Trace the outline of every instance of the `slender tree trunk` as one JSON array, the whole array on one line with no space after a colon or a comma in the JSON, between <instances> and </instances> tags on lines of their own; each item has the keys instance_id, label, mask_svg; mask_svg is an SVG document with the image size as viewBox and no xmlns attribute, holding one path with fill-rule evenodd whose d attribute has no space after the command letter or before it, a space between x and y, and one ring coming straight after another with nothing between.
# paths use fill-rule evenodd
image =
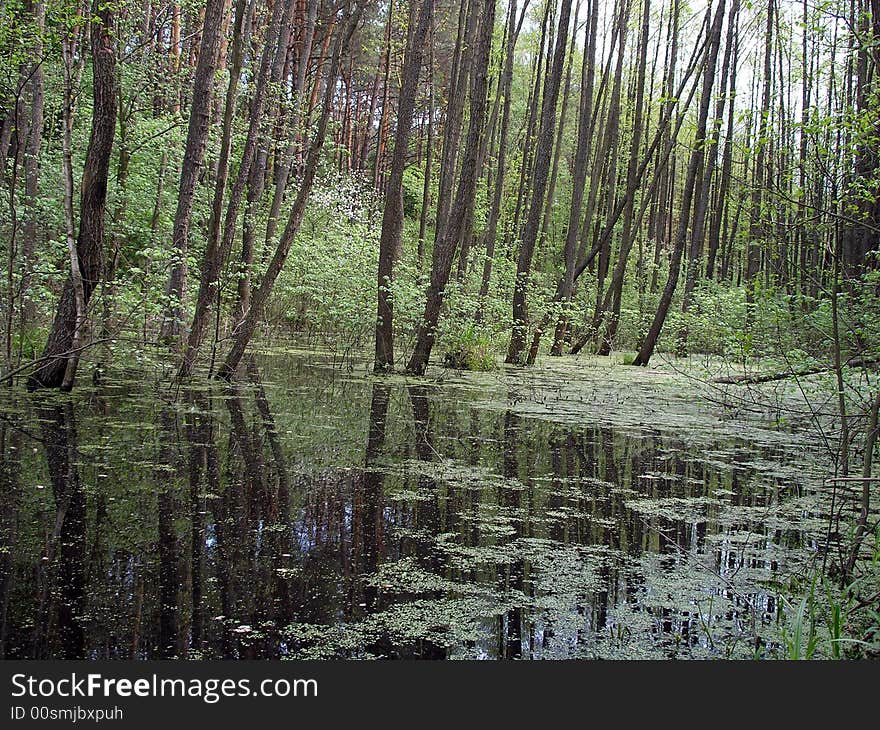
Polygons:
<instances>
[{"instance_id":1,"label":"slender tree trunk","mask_svg":"<svg viewBox=\"0 0 880 730\"><path fill-rule=\"evenodd\" d=\"M694 145L692 149L682 196L680 219L670 263L670 272L654 318L650 327L633 362L634 365L646 366L653 353L668 312L677 285L688 228L687 224L690 216L697 176L703 160L709 108L724 16L725 0L720 0L717 6L711 28L703 68L703 86L701 94ZM711 11L711 7L707 12L707 20Z\"/></svg>"},{"instance_id":2,"label":"slender tree trunk","mask_svg":"<svg viewBox=\"0 0 880 730\"><path fill-rule=\"evenodd\" d=\"M211 105L213 94L213 86L225 0L207 0L197 63L193 83L188 132L182 165L173 230L172 244L174 260L166 289L166 303L160 337L169 345L178 341L183 320L183 301L186 293L187 273L187 258L189 254L189 232L196 189L204 158L211 117Z\"/></svg>"},{"instance_id":3,"label":"slender tree trunk","mask_svg":"<svg viewBox=\"0 0 880 730\"><path fill-rule=\"evenodd\" d=\"M477 37L472 72L473 80L470 90L470 118L458 188L450 213L448 226L443 226L443 236L435 242L431 278L427 293L423 320L418 330L415 348L407 366L407 372L417 375L424 375L435 340L436 330L445 289L450 276L456 248L463 234L466 220L472 212L476 187L479 150L485 122L489 59L495 15L495 0L472 0L470 27L476 27L478 18L482 16Z\"/></svg>"},{"instance_id":4,"label":"slender tree trunk","mask_svg":"<svg viewBox=\"0 0 880 730\"><path fill-rule=\"evenodd\" d=\"M403 177L409 146L416 94L421 67L424 47L433 14L433 0L422 0L417 25L411 35L404 65L403 78L399 99L394 149L386 195L379 246L379 257L377 283L377 317L375 335L374 372L388 372L394 369L393 331L393 288L394 267L399 254L404 213L403 206Z\"/></svg>"},{"instance_id":5,"label":"slender tree trunk","mask_svg":"<svg viewBox=\"0 0 880 730\"><path fill-rule=\"evenodd\" d=\"M419 224L419 236L417 246L417 260L420 270L424 259L424 250L426 239L428 215L431 201L431 188L433 165L433 159L435 154L434 133L435 128L434 77L434 49L433 26L429 28L428 49L429 56L428 63L428 114L424 180L423 184L422 205Z\"/></svg>"},{"instance_id":6,"label":"slender tree trunk","mask_svg":"<svg viewBox=\"0 0 880 730\"><path fill-rule=\"evenodd\" d=\"M374 160L373 183L373 188L378 191L381 187L382 170L385 156L390 114L391 63L392 53L392 30L394 15L394 0L390 0L388 8L388 16L386 21L384 47L384 71L382 103L382 108L377 133L376 155Z\"/></svg>"},{"instance_id":7,"label":"slender tree trunk","mask_svg":"<svg viewBox=\"0 0 880 730\"><path fill-rule=\"evenodd\" d=\"M573 170L572 191L563 256L565 270L558 291L558 298L563 307L558 317L551 354L557 356L562 354L568 319L565 309L571 302L574 280L574 273L586 179L592 145L592 129L593 101L595 77L596 43L599 9L599 0L590 0L590 11L586 34L584 57L581 79L581 94L577 143Z\"/></svg>"},{"instance_id":8,"label":"slender tree trunk","mask_svg":"<svg viewBox=\"0 0 880 730\"><path fill-rule=\"evenodd\" d=\"M746 300L749 307L754 303L755 281L760 269L762 253L762 240L765 234L764 226L763 201L765 178L771 94L772 55L775 0L768 0L767 9L767 20L765 36L762 101L758 127L757 148L752 186L751 205L749 224L749 238L747 250L746 279Z\"/></svg>"},{"instance_id":9,"label":"slender tree trunk","mask_svg":"<svg viewBox=\"0 0 880 730\"><path fill-rule=\"evenodd\" d=\"M551 158L556 119L556 108L562 77L567 44L571 11L571 0L562 0L551 70L543 102L540 129L537 143L535 169L532 185L531 201L523 232L522 243L518 260L512 310L513 322L511 338L506 359L508 363L522 363L526 342L528 319L526 296L533 256L538 234Z\"/></svg>"},{"instance_id":10,"label":"slender tree trunk","mask_svg":"<svg viewBox=\"0 0 880 730\"><path fill-rule=\"evenodd\" d=\"M250 106L248 130L237 175L230 193L221 237L218 223L214 225L202 263L200 286L193 318L180 371L181 377L192 374L196 356L205 332L213 303L219 316L219 299L220 275L232 249L242 197L255 157L261 126L267 85L277 43L280 36L285 3L295 0L276 0L267 32L257 78ZM218 222L220 208L218 204L215 210ZM230 106L234 107L234 100L230 99ZM217 197L222 201L222 190Z\"/></svg>"},{"instance_id":11,"label":"slender tree trunk","mask_svg":"<svg viewBox=\"0 0 880 730\"><path fill-rule=\"evenodd\" d=\"M263 311L304 217L306 206L317 171L330 117L335 90L340 68L343 49L347 49L354 31L360 20L364 7L358 2L354 9L347 17L343 31L338 35L327 76L321 113L310 148L298 193L290 212L286 226L280 238L272 258L257 290L253 293L250 307L241 322L237 325L230 351L217 373L218 378L228 380L232 378L262 317Z\"/></svg>"},{"instance_id":12,"label":"slender tree trunk","mask_svg":"<svg viewBox=\"0 0 880 730\"><path fill-rule=\"evenodd\" d=\"M474 37L477 28L476 24L477 14L476 10L471 10L471 3L475 3L479 0L461 0L459 11L458 30L456 45L454 50L451 77L448 89L449 100L445 113L445 122L438 183L438 195L435 225L435 250L440 239L444 237L453 201L454 177L457 164L462 125L472 53L471 44L467 39Z\"/></svg>"},{"instance_id":13,"label":"slender tree trunk","mask_svg":"<svg viewBox=\"0 0 880 730\"><path fill-rule=\"evenodd\" d=\"M702 268L701 258L707 213L709 207L712 181L717 159L718 143L725 102L723 91L727 84L736 19L739 8L739 0L733 0L728 19L728 32L720 79L721 92L716 103L712 127L711 136L707 141L707 148L705 164L696 199L691 235L692 241L682 301L682 313L687 313L691 304L698 274ZM687 355L688 328L685 324L679 329L676 346L677 353L681 356Z\"/></svg>"},{"instance_id":14,"label":"slender tree trunk","mask_svg":"<svg viewBox=\"0 0 880 730\"><path fill-rule=\"evenodd\" d=\"M116 51L113 33L115 19L113 5L100 5L96 10L90 29L93 73L93 108L90 138L82 175L79 230L75 247L71 249L71 274L64 286L43 356L52 358L30 376L27 387L31 390L42 387L72 389L79 360L79 350L86 318L86 308L101 278L103 265L104 230L108 176L116 124L116 106L118 99L116 87Z\"/></svg>"},{"instance_id":15,"label":"slender tree trunk","mask_svg":"<svg viewBox=\"0 0 880 730\"><path fill-rule=\"evenodd\" d=\"M25 160L25 203L26 213L23 233L24 237L22 249L23 268L20 286L21 298L20 328L23 335L27 332L28 325L35 317L35 303L31 290L38 226L37 200L39 193L39 159L44 129L43 47L43 34L45 30L45 18L46 8L44 0L36 0L34 7L37 27L37 33L34 47L35 65L31 75L31 112Z\"/></svg>"},{"instance_id":16,"label":"slender tree trunk","mask_svg":"<svg viewBox=\"0 0 880 730\"><path fill-rule=\"evenodd\" d=\"M580 0L575 3L574 18L568 55L567 69L565 73L565 80L559 112L549 180L545 200L545 207L537 244L539 248L545 241L552 217L559 167L560 158L563 146L562 139L565 132L567 120L567 112L571 86L571 78L574 62L577 20L580 10Z\"/></svg>"},{"instance_id":17,"label":"slender tree trunk","mask_svg":"<svg viewBox=\"0 0 880 730\"><path fill-rule=\"evenodd\" d=\"M304 100L308 63L314 39L319 0L306 0L307 4L305 25L302 45L296 67L296 75L293 92L293 111L290 121L290 131L279 154L281 163L276 175L274 191L266 230L265 245L267 251L273 243L282 205L293 165L294 141L301 139L304 135L303 129L306 116ZM320 75L320 64L316 74Z\"/></svg>"},{"instance_id":18,"label":"slender tree trunk","mask_svg":"<svg viewBox=\"0 0 880 730\"><path fill-rule=\"evenodd\" d=\"M727 105L726 133L723 152L720 179L718 186L718 204L713 212L709 230L706 275L707 280L714 277L716 259L720 244L724 213L730 205L730 186L732 174L736 88L739 43L738 14L735 14L732 27L728 28L728 45L733 44L732 57L732 66L733 72L729 73L729 90L724 101Z\"/></svg>"},{"instance_id":19,"label":"slender tree trunk","mask_svg":"<svg viewBox=\"0 0 880 730\"><path fill-rule=\"evenodd\" d=\"M526 1L518 22L516 20L517 0L511 0L509 8L508 30L502 75L499 85L498 93L503 94L504 98L501 114L501 123L499 135L497 171L494 191L485 238L485 255L480 288L478 296L478 308L474 318L478 322L482 320L485 303L488 294L495 251L496 240L507 168L507 151L512 95L511 87L516 43L526 14L528 0Z\"/></svg>"},{"instance_id":20,"label":"slender tree trunk","mask_svg":"<svg viewBox=\"0 0 880 730\"><path fill-rule=\"evenodd\" d=\"M629 196L629 201L624 209L619 252L606 299L601 309L609 315L601 342L597 351L599 355L609 355L615 338L620 316L623 285L629 255L637 233L633 229L634 207L634 196ZM627 190L631 189L637 182L637 176L639 153L644 117L644 90L647 60L648 30L650 7L650 0L643 0L643 8L636 77L636 94L632 136L627 171Z\"/></svg>"}]
</instances>

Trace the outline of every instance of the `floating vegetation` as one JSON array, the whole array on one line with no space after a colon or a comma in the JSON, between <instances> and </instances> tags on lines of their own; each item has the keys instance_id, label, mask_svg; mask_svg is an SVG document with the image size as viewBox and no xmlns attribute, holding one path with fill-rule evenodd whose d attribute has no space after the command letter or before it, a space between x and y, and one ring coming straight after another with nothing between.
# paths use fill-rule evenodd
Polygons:
<instances>
[{"instance_id":1,"label":"floating vegetation","mask_svg":"<svg viewBox=\"0 0 880 730\"><path fill-rule=\"evenodd\" d=\"M58 619L80 621L84 653L127 656L136 643L139 656L163 656L168 642L186 655L309 658L445 657L450 658L719 657L769 655L778 648L779 585L807 570L828 527L825 467L815 445L796 429L785 430L761 414L732 413L672 370L608 367L591 358L556 358L537 371L503 367L491 373L442 372L437 379L371 378L356 357L342 373L332 356L270 347L259 354L256 372L230 390L201 386L171 394L134 379L105 373L103 384L63 397L28 400L3 394L5 499L19 527L0 548L13 565L7 620L7 656L34 656L39 632L45 656L59 654ZM65 544L83 546L63 558L78 561L76 593L60 592L60 557L45 554L45 540L59 528ZM51 610L38 611L39 585L48 586ZM57 612L63 600L75 600L74 611Z\"/></svg>"}]
</instances>

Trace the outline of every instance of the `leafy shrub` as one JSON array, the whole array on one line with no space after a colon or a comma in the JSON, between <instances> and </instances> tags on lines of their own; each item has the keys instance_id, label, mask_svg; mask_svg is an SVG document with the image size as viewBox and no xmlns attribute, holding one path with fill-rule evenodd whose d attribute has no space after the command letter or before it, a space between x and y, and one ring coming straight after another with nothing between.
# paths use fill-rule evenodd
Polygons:
<instances>
[{"instance_id":1,"label":"leafy shrub","mask_svg":"<svg viewBox=\"0 0 880 730\"><path fill-rule=\"evenodd\" d=\"M490 371L496 368L496 362L493 352L493 344L490 338L485 333L479 332L473 324L467 324L455 334L448 337L447 348L443 357L444 366L461 370L478 371Z\"/></svg>"}]
</instances>

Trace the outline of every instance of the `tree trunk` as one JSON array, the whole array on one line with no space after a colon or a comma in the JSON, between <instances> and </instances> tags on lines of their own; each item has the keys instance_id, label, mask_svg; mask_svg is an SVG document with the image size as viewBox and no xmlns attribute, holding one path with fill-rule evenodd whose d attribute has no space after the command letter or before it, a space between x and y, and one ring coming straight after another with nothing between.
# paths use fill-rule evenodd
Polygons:
<instances>
[{"instance_id":1,"label":"tree trunk","mask_svg":"<svg viewBox=\"0 0 880 730\"><path fill-rule=\"evenodd\" d=\"M485 235L485 255L480 288L478 296L478 308L474 318L478 322L482 320L485 303L488 293L495 251L495 247L507 166L506 161L512 94L511 90L516 42L524 21L528 4L527 0L517 23L516 18L517 0L511 0L509 11L508 30L502 75L499 85L498 93L504 95L498 145L497 171L487 229Z\"/></svg>"},{"instance_id":2,"label":"tree trunk","mask_svg":"<svg viewBox=\"0 0 880 730\"><path fill-rule=\"evenodd\" d=\"M426 238L428 215L431 200L430 200L433 160L435 154L434 133L435 128L434 75L433 26L429 28L428 51L429 55L428 64L428 113L424 179L423 183L422 206L420 213L419 230L419 236L417 246L417 261L420 270L424 259L424 249Z\"/></svg>"},{"instance_id":3,"label":"tree trunk","mask_svg":"<svg viewBox=\"0 0 880 730\"><path fill-rule=\"evenodd\" d=\"M512 310L513 326L506 361L514 364L522 362L526 343L528 320L526 296L533 255L538 235L551 158L556 119L556 108L562 77L567 45L572 0L562 0L551 70L543 102L541 123L537 143L535 169L532 185L531 201L523 231L522 243L518 260Z\"/></svg>"},{"instance_id":4,"label":"tree trunk","mask_svg":"<svg viewBox=\"0 0 880 730\"><path fill-rule=\"evenodd\" d=\"M82 175L79 230L75 248L72 252L71 273L64 286L43 356L51 359L33 373L27 382L30 390L42 387L72 389L79 360L80 339L86 318L86 308L101 278L103 263L104 231L108 176L116 124L116 49L113 35L114 11L111 5L99 5L92 22L91 37L93 76L93 108L90 138Z\"/></svg>"},{"instance_id":5,"label":"tree trunk","mask_svg":"<svg viewBox=\"0 0 880 730\"><path fill-rule=\"evenodd\" d=\"M403 77L399 99L394 149L386 195L379 246L379 256L377 282L377 317L375 333L375 351L374 372L387 372L393 370L394 364L393 337L393 296L392 289L395 263L399 255L404 214L403 205L403 177L408 151L417 88L422 62L424 46L433 15L433 0L423 0L417 24L411 35L403 70Z\"/></svg>"},{"instance_id":6,"label":"tree trunk","mask_svg":"<svg viewBox=\"0 0 880 730\"><path fill-rule=\"evenodd\" d=\"M37 0L34 7L37 29L34 56L39 61L35 64L31 77L31 112L25 160L25 203L26 211L22 251L23 265L20 287L22 295L20 321L21 333L25 335L29 322L35 317L35 302L30 289L33 270L37 236L38 216L36 205L39 192L39 158L44 128L44 115L43 111L44 97L42 61L46 6L44 0Z\"/></svg>"},{"instance_id":7,"label":"tree trunk","mask_svg":"<svg viewBox=\"0 0 880 730\"><path fill-rule=\"evenodd\" d=\"M285 4L282 0L276 0L267 32L252 99L250 105L248 130L237 175L230 193L221 237L219 228L220 208L223 196L219 188L212 217L216 216L202 263L200 285L194 314L180 370L180 376L191 375L197 353L205 333L213 301L219 312L219 297L220 275L233 245L242 196L253 164L261 128L266 89L280 31ZM227 116L231 116L235 98L227 99ZM242 39L237 29L237 40ZM237 52L241 48L237 42Z\"/></svg>"},{"instance_id":8,"label":"tree trunk","mask_svg":"<svg viewBox=\"0 0 880 730\"><path fill-rule=\"evenodd\" d=\"M489 60L495 12L495 0L482 0L482 13L477 0L472 0L470 27L476 26L478 16L482 14L472 72L473 80L470 91L470 120L457 192L450 212L448 225L443 227L443 235L435 244L431 277L426 297L423 320L418 330L415 348L407 366L407 372L417 375L424 375L435 340L437 324L446 286L450 275L456 248L464 231L466 220L473 211L481 137L485 123Z\"/></svg>"},{"instance_id":9,"label":"tree trunk","mask_svg":"<svg viewBox=\"0 0 880 730\"><path fill-rule=\"evenodd\" d=\"M589 20L586 31L585 49L582 70L578 133L574 165L572 173L572 189L565 243L563 252L564 272L557 294L563 308L558 317L551 354L556 356L561 355L567 327L567 314L565 310L572 298L576 257L587 172L592 146L592 132L593 98L595 78L596 45L599 9L599 0L591 0Z\"/></svg>"},{"instance_id":10,"label":"tree trunk","mask_svg":"<svg viewBox=\"0 0 880 730\"><path fill-rule=\"evenodd\" d=\"M690 215L697 175L703 160L708 114L724 16L725 0L719 0L710 32L703 67L703 80L694 146L691 152L685 183L682 195L680 219L670 263L670 272L653 321L633 362L634 365L646 366L653 353L668 312L678 281L682 257L688 230L688 222ZM711 11L711 7L707 12L707 21Z\"/></svg>"},{"instance_id":11,"label":"tree trunk","mask_svg":"<svg viewBox=\"0 0 880 730\"><path fill-rule=\"evenodd\" d=\"M754 178L752 182L751 207L749 223L749 238L747 250L746 279L746 300L748 305L754 304L755 281L761 267L762 240L765 233L762 208L763 190L766 182L764 178L768 143L769 116L770 112L773 26L773 17L775 10L775 0L768 0L763 75L763 90L757 140L757 152L754 169Z\"/></svg>"},{"instance_id":12,"label":"tree trunk","mask_svg":"<svg viewBox=\"0 0 880 730\"><path fill-rule=\"evenodd\" d=\"M183 301L186 292L187 272L187 258L189 251L189 232L196 189L204 158L209 128L214 79L225 0L207 0L197 63L193 83L188 132L181 170L173 232L172 246L174 258L166 290L167 301L163 315L161 338L168 344L174 343L179 337L183 319Z\"/></svg>"},{"instance_id":13,"label":"tree trunk","mask_svg":"<svg viewBox=\"0 0 880 730\"><path fill-rule=\"evenodd\" d=\"M603 336L597 351L598 355L609 355L616 335L620 316L623 285L628 259L636 234L633 229L634 207L634 196L629 196L629 201L624 209L619 252L606 299L601 309L608 315ZM641 35L639 43L636 85L636 95L632 136L627 172L627 190L637 185L637 175L639 156L639 146L641 138L644 114L644 90L647 58L648 30L650 7L650 0L643 0L643 14L641 24Z\"/></svg>"},{"instance_id":14,"label":"tree trunk","mask_svg":"<svg viewBox=\"0 0 880 730\"><path fill-rule=\"evenodd\" d=\"M303 41L296 67L296 74L293 91L293 111L290 121L290 131L279 154L281 162L276 174L275 186L266 230L265 245L267 251L274 240L278 220L293 164L293 142L301 138L302 134L301 128L306 118L304 100L307 67L313 43L319 0L307 0L306 18ZM316 73L320 74L320 66Z\"/></svg>"},{"instance_id":15,"label":"tree trunk","mask_svg":"<svg viewBox=\"0 0 880 730\"><path fill-rule=\"evenodd\" d=\"M280 238L272 258L257 290L253 293L250 307L242 321L237 325L230 351L217 373L218 379L231 380L259 323L275 282L283 267L288 253L305 215L306 206L317 171L330 117L343 49L347 48L363 11L363 5L359 2L347 19L343 31L337 39L327 77L321 113L309 151L301 183L284 231Z\"/></svg>"}]
</instances>

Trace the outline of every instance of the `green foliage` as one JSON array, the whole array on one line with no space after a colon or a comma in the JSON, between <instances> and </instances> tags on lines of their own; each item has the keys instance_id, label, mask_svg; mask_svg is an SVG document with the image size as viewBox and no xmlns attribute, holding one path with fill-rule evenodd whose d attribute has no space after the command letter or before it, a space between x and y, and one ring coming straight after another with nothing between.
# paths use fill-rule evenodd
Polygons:
<instances>
[{"instance_id":1,"label":"green foliage","mask_svg":"<svg viewBox=\"0 0 880 730\"><path fill-rule=\"evenodd\" d=\"M470 323L464 326L453 335L447 335L445 342L447 348L443 357L444 366L462 370L479 371L492 371L497 365L493 351L492 340L484 333L480 332L474 324Z\"/></svg>"},{"instance_id":2,"label":"green foliage","mask_svg":"<svg viewBox=\"0 0 880 730\"><path fill-rule=\"evenodd\" d=\"M404 215L408 218L418 219L421 211L424 189L424 176L421 169L414 166L406 168L403 177L403 195Z\"/></svg>"},{"instance_id":3,"label":"green foliage","mask_svg":"<svg viewBox=\"0 0 880 730\"><path fill-rule=\"evenodd\" d=\"M293 244L288 262L275 288L268 315L270 321L281 322L292 329L309 333L321 333L353 343L361 342L375 327L376 273L378 262L379 213L365 182L359 178L329 173L316 183L307 216Z\"/></svg>"},{"instance_id":4,"label":"green foliage","mask_svg":"<svg viewBox=\"0 0 880 730\"><path fill-rule=\"evenodd\" d=\"M803 596L796 609L789 625L783 627L782 635L785 642L787 658L791 660L800 660L811 659L815 654L818 641L816 630L816 621L814 595L815 581L811 586L809 593Z\"/></svg>"},{"instance_id":5,"label":"green foliage","mask_svg":"<svg viewBox=\"0 0 880 730\"><path fill-rule=\"evenodd\" d=\"M814 568L809 579L809 590L801 595L795 583L781 599L791 610L786 615L780 630L788 659L841 659L874 658L880 655L880 610L878 610L877 597L880 592L880 528L868 536L872 543L867 556L856 563L857 577L842 584L822 574L818 566Z\"/></svg>"}]
</instances>

